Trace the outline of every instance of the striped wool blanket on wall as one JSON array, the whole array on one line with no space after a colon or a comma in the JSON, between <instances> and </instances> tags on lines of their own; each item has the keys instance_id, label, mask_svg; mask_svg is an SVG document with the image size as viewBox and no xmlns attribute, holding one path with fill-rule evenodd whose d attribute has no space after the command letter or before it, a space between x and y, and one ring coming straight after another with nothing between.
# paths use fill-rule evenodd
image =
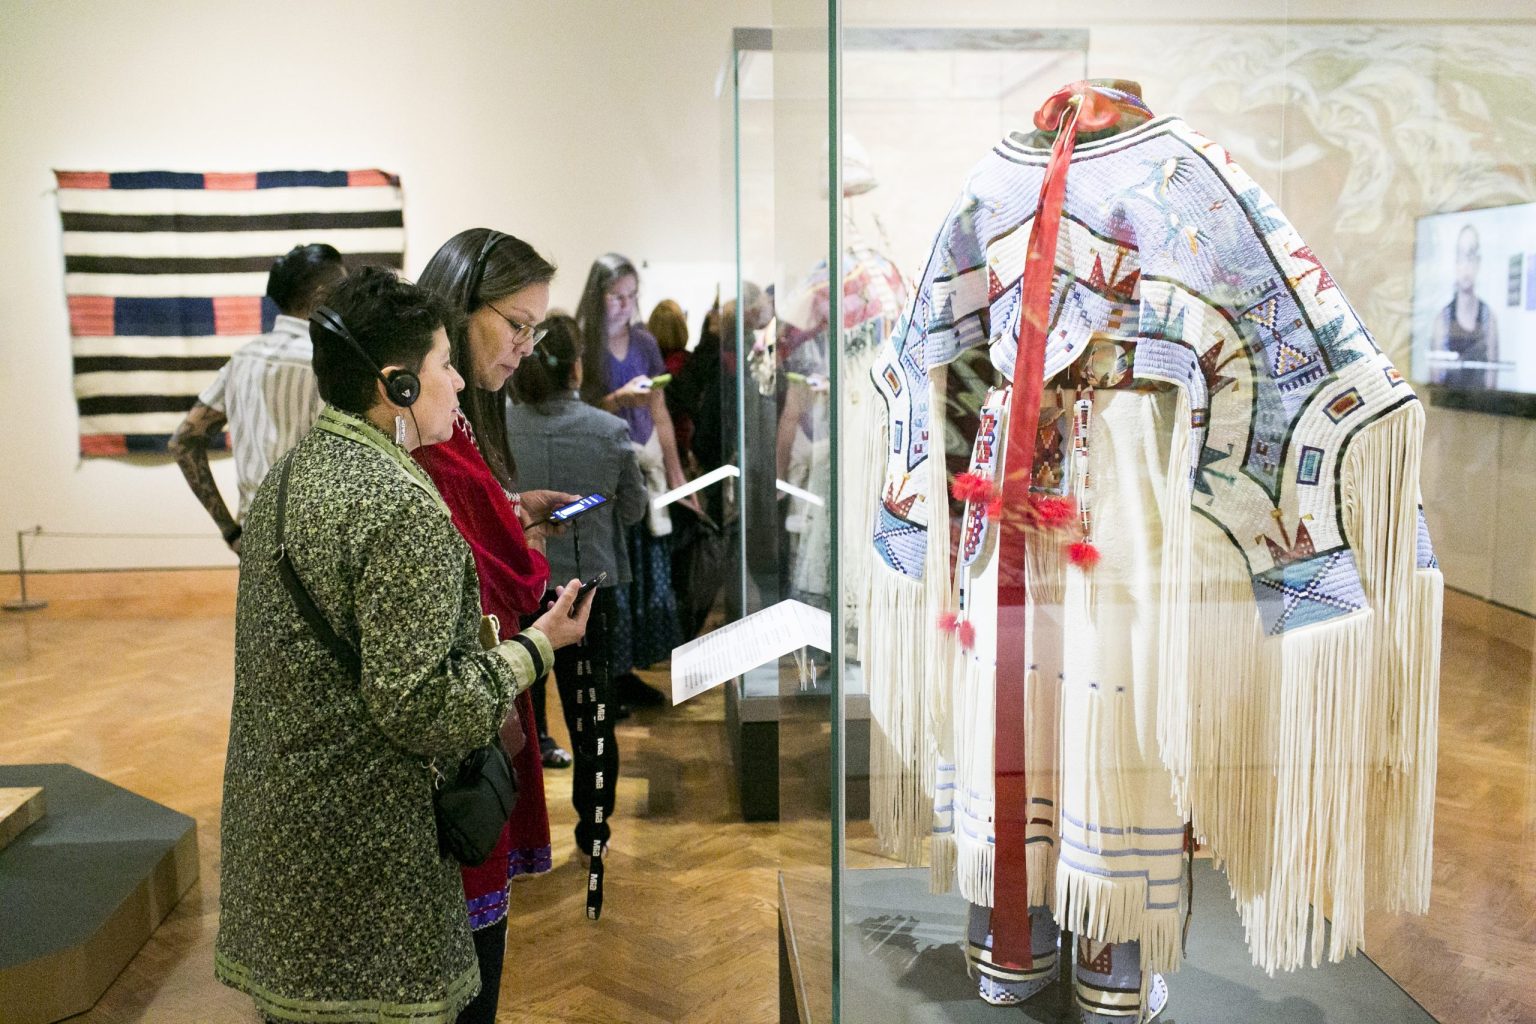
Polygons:
<instances>
[{"instance_id":1,"label":"striped wool blanket on wall","mask_svg":"<svg viewBox=\"0 0 1536 1024\"><path fill-rule=\"evenodd\" d=\"M398 177L378 170L229 173L56 171L82 457L164 452L170 434L228 357L254 336L271 329L278 310L264 295L271 262L295 245L322 242L337 247L350 267L367 263L403 268L403 200Z\"/></svg>"}]
</instances>

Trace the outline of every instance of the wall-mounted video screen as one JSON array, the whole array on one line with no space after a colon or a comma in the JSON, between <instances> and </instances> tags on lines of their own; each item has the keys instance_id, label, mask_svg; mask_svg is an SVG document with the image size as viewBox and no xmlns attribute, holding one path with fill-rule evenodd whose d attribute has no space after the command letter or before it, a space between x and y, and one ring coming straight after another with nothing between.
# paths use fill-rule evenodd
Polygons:
<instances>
[{"instance_id":1,"label":"wall-mounted video screen","mask_svg":"<svg viewBox=\"0 0 1536 1024\"><path fill-rule=\"evenodd\" d=\"M1536 394L1536 202L1517 205L1431 215L1417 219L1412 328L1412 365L1414 380L1461 391L1506 392Z\"/></svg>"}]
</instances>

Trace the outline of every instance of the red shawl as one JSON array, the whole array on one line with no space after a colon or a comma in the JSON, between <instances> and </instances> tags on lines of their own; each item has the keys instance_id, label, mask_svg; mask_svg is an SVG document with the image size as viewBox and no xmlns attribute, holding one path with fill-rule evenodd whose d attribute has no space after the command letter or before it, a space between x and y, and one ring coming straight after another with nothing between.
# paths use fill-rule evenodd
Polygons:
<instances>
[{"instance_id":1,"label":"red shawl","mask_svg":"<svg viewBox=\"0 0 1536 1024\"><path fill-rule=\"evenodd\" d=\"M417 448L412 454L433 481L449 509L455 525L470 546L478 576L483 613L498 616L504 637L517 632L521 620L537 612L549 581L549 565L543 555L529 548L512 504L478 450L467 421L461 414L449 441ZM492 856L481 866L461 869L473 929L497 923L507 913L506 888L511 876L547 872L551 866L549 823L544 795L542 764L530 693L519 695L515 704L528 741L514 760L520 791L516 807Z\"/></svg>"}]
</instances>

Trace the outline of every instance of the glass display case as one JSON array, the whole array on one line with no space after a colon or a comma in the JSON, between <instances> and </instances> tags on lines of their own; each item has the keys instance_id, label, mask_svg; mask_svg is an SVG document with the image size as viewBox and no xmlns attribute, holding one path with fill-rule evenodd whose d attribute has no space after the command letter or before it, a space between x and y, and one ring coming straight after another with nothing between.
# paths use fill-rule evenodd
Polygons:
<instances>
[{"instance_id":1,"label":"glass display case","mask_svg":"<svg viewBox=\"0 0 1536 1024\"><path fill-rule=\"evenodd\" d=\"M738 278L727 292L739 297L722 308L736 343L727 386L740 463L737 564L743 569L732 588L732 613L748 615L789 599L829 608L833 551L829 526L829 429L824 405L801 416L787 406L803 389L791 388L779 347L783 300L799 301L809 278L825 274L829 225L826 208L826 33L814 24L826 14L817 4L800 11L781 6L778 28L737 29L726 66L727 106L732 125ZM821 652L759 667L727 686L727 711L743 815L750 820L778 820L803 811L807 791L824 795L829 777L825 754L831 720L832 664ZM851 732L858 735L868 717L855 688ZM824 359L809 371L823 388L829 369ZM810 801L821 820L828 814L825 795ZM816 780L806 792L796 783L809 772ZM812 344L824 352L828 339L825 330Z\"/></svg>"},{"instance_id":2,"label":"glass display case","mask_svg":"<svg viewBox=\"0 0 1536 1024\"><path fill-rule=\"evenodd\" d=\"M1525 69L1536 46L1536 16L1512 4L1336 12L1312 5L1143 5L1133 14L984 2L941 16L919 4L774 2L770 25L737 32L728 66L737 225L735 418L741 475L737 614L796 599L831 614L834 652L787 658L730 685L744 810L780 820L782 1019L802 1022L1027 1020L1396 1021L1474 1019L1451 993L1469 972L1485 980L1492 1012L1523 1013L1531 945L1495 895L1531 857L1486 819L1501 806L1527 837L1536 822L1530 786L1502 780L1481 726L1454 710L1464 701L1513 713L1498 750L1528 777L1536 531L1523 511L1536 486L1530 394L1536 385L1536 91ZM1518 948L1507 972L1486 969L1486 941Z\"/></svg>"}]
</instances>

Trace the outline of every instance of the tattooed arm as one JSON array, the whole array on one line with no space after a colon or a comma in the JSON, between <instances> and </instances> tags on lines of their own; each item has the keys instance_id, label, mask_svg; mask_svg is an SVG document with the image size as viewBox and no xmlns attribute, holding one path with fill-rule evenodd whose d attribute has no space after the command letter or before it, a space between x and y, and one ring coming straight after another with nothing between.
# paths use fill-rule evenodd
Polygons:
<instances>
[{"instance_id":1,"label":"tattooed arm","mask_svg":"<svg viewBox=\"0 0 1536 1024\"><path fill-rule=\"evenodd\" d=\"M194 494L210 515L231 549L238 555L240 529L219 491L209 463L208 450L212 438L222 431L227 421L223 413L197 402L172 436L167 449L174 456Z\"/></svg>"}]
</instances>

